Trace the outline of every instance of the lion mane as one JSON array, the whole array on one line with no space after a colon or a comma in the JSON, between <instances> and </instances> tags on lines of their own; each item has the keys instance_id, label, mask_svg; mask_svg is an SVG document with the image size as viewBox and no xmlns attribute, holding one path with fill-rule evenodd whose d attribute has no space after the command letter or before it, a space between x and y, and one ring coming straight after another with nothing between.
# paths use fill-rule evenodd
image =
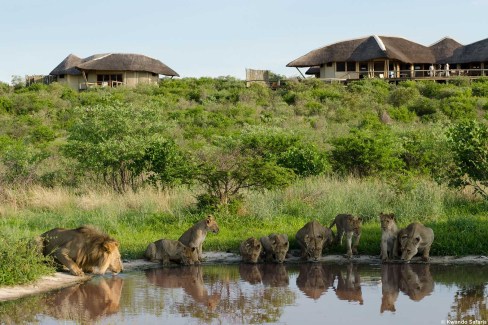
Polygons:
<instances>
[{"instance_id":1,"label":"lion mane","mask_svg":"<svg viewBox=\"0 0 488 325\"><path fill-rule=\"evenodd\" d=\"M115 273L121 272L123 268L119 250L119 245L117 241L106 234L91 226L84 226L74 229L55 228L40 235L43 241L43 255L52 255L57 262L68 268L73 275L83 275L83 272L90 272L100 274L104 274L107 269Z\"/></svg>"}]
</instances>

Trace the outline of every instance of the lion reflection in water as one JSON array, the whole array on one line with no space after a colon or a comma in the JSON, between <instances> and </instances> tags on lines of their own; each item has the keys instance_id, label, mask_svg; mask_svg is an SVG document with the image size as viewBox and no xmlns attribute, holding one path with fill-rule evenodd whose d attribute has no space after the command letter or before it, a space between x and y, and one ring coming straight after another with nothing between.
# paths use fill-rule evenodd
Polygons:
<instances>
[{"instance_id":1,"label":"lion reflection in water","mask_svg":"<svg viewBox=\"0 0 488 325\"><path fill-rule=\"evenodd\" d=\"M388 311L395 312L396 310L395 305L400 290L404 293L412 300L419 301L433 292L434 288L434 281L430 272L430 265L420 264L388 264L386 265L382 265L381 271L382 285L382 301L380 309L380 312Z\"/></svg>"},{"instance_id":2,"label":"lion reflection in water","mask_svg":"<svg viewBox=\"0 0 488 325\"><path fill-rule=\"evenodd\" d=\"M289 284L289 278L287 269L285 265L281 264L270 263L260 264L257 265L241 263L239 267L240 278L252 284L257 284L261 283L266 286L273 287L287 287Z\"/></svg>"},{"instance_id":3,"label":"lion reflection in water","mask_svg":"<svg viewBox=\"0 0 488 325\"><path fill-rule=\"evenodd\" d=\"M148 270L145 272L148 282L154 285L164 288L182 288L186 294L187 294L198 304L208 307L209 310L214 310L220 302L221 298L220 292L209 293L204 283L203 276L203 270L201 266L187 266L189 267L156 269Z\"/></svg>"},{"instance_id":4,"label":"lion reflection in water","mask_svg":"<svg viewBox=\"0 0 488 325\"><path fill-rule=\"evenodd\" d=\"M306 296L315 300L327 292L327 290L333 286L334 282L334 274L329 269L327 265L312 263L309 263L300 265L299 274L296 281L298 287Z\"/></svg>"},{"instance_id":5,"label":"lion reflection in water","mask_svg":"<svg viewBox=\"0 0 488 325\"><path fill-rule=\"evenodd\" d=\"M45 314L49 315L59 320L70 320L81 323L90 323L98 321L101 317L114 314L119 311L120 301L124 280L118 277L106 278L100 277L85 283L76 285L59 291L45 298Z\"/></svg>"}]
</instances>

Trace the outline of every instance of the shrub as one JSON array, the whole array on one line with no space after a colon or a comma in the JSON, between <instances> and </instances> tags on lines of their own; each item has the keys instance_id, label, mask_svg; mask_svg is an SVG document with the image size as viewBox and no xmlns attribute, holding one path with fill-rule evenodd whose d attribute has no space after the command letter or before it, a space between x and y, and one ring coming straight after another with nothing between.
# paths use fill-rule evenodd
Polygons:
<instances>
[{"instance_id":1,"label":"shrub","mask_svg":"<svg viewBox=\"0 0 488 325\"><path fill-rule=\"evenodd\" d=\"M343 174L352 174L361 177L373 175L379 173L385 173L398 172L403 169L404 164L400 158L401 148L397 145L397 140L388 128L364 128L362 129L352 129L349 135L337 138L332 141L333 148L331 152L331 162L334 171Z\"/></svg>"},{"instance_id":2,"label":"shrub","mask_svg":"<svg viewBox=\"0 0 488 325\"><path fill-rule=\"evenodd\" d=\"M451 119L455 120L462 119L466 118L471 119L476 117L476 103L473 98L461 97L450 97L452 98L445 99L440 102L440 107L443 113Z\"/></svg>"},{"instance_id":3,"label":"shrub","mask_svg":"<svg viewBox=\"0 0 488 325\"><path fill-rule=\"evenodd\" d=\"M302 146L293 146L278 156L277 163L279 165L290 169L294 171L296 175L303 177L322 174L329 169L327 160L324 153L320 152L314 145L304 145Z\"/></svg>"},{"instance_id":4,"label":"shrub","mask_svg":"<svg viewBox=\"0 0 488 325\"><path fill-rule=\"evenodd\" d=\"M488 126L473 120L461 122L451 127L448 131L448 136L450 147L453 152L454 157L454 161L456 168L452 171L450 184L459 187L471 186L477 193L488 199Z\"/></svg>"},{"instance_id":5,"label":"shrub","mask_svg":"<svg viewBox=\"0 0 488 325\"><path fill-rule=\"evenodd\" d=\"M411 87L396 87L389 93L388 102L394 106L396 107L400 107L406 105L411 102L414 101L419 98L420 94L420 93L417 88Z\"/></svg>"},{"instance_id":6,"label":"shrub","mask_svg":"<svg viewBox=\"0 0 488 325\"><path fill-rule=\"evenodd\" d=\"M79 109L80 118L70 129L68 141L63 150L65 155L78 161L80 167L84 170L100 177L118 192L126 192L130 187L134 190L141 186L147 172L155 172L154 181L160 181L165 183L174 181L171 177L179 173L162 169L169 168L173 163L180 164L181 160L173 145L165 141L161 133L165 128L156 110L146 107L137 107L117 102L113 104L96 105L87 109ZM156 168L156 170L147 170L148 166Z\"/></svg>"}]
</instances>

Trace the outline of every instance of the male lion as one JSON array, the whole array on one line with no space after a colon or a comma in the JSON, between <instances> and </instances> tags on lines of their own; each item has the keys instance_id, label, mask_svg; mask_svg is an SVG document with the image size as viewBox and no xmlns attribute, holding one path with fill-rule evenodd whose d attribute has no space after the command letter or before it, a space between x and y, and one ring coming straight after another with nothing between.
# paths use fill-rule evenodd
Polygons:
<instances>
[{"instance_id":1,"label":"male lion","mask_svg":"<svg viewBox=\"0 0 488 325\"><path fill-rule=\"evenodd\" d=\"M289 247L289 243L288 238L286 234L271 234L265 237L261 237L260 240L264 250L265 260L274 262L283 263L286 257Z\"/></svg>"},{"instance_id":2,"label":"male lion","mask_svg":"<svg viewBox=\"0 0 488 325\"><path fill-rule=\"evenodd\" d=\"M203 243L205 239L208 232L219 233L219 228L214 217L212 215L208 215L205 219L199 221L182 234L178 240L183 244L190 247L197 247L198 257L199 261L203 261L202 249Z\"/></svg>"},{"instance_id":3,"label":"male lion","mask_svg":"<svg viewBox=\"0 0 488 325\"><path fill-rule=\"evenodd\" d=\"M123 267L119 250L119 243L114 239L103 233L91 226L83 226L75 229L71 229L55 228L42 234L41 236L43 249L42 252L46 256L51 254L57 262L68 268L71 274L78 276L84 275L84 272L91 272L97 274L103 274L108 270L115 274L122 271Z\"/></svg>"},{"instance_id":4,"label":"male lion","mask_svg":"<svg viewBox=\"0 0 488 325\"><path fill-rule=\"evenodd\" d=\"M408 261L419 252L423 253L421 258L425 261L429 261L429 255L430 249L434 239L434 233L432 229L425 226L419 223L411 223L402 232L402 237L400 241L402 249L401 261Z\"/></svg>"},{"instance_id":5,"label":"male lion","mask_svg":"<svg viewBox=\"0 0 488 325\"><path fill-rule=\"evenodd\" d=\"M251 237L241 243L240 247L240 251L242 258L243 261L249 263L257 263L261 254L262 250L262 247L261 242L257 239L253 237Z\"/></svg>"},{"instance_id":6,"label":"male lion","mask_svg":"<svg viewBox=\"0 0 488 325\"><path fill-rule=\"evenodd\" d=\"M161 239L149 244L145 252L144 257L148 260L153 261L160 261L164 265L168 265L172 262L179 263L184 265L188 265L199 264L197 249L196 247L190 247L186 246L180 242L175 240Z\"/></svg>"},{"instance_id":7,"label":"male lion","mask_svg":"<svg viewBox=\"0 0 488 325\"><path fill-rule=\"evenodd\" d=\"M381 258L383 262L388 260L393 259L398 257L397 250L398 252L398 241L397 243L398 228L395 221L395 214L388 214L380 213L380 219L382 235L381 238Z\"/></svg>"},{"instance_id":8,"label":"male lion","mask_svg":"<svg viewBox=\"0 0 488 325\"><path fill-rule=\"evenodd\" d=\"M297 232L295 237L301 249L301 259L312 259L316 261L321 257L323 248L327 244L331 244L333 240L333 235L331 230L321 225L317 220L314 220L309 222Z\"/></svg>"},{"instance_id":9,"label":"male lion","mask_svg":"<svg viewBox=\"0 0 488 325\"><path fill-rule=\"evenodd\" d=\"M347 243L347 256L350 257L354 254L358 254L357 248L360 240L361 232L362 218L354 216L350 214L338 214L335 218L329 228L332 228L335 224L337 228L337 235L335 239L342 246L342 239L345 233L346 235ZM351 242L354 236L354 243Z\"/></svg>"}]
</instances>

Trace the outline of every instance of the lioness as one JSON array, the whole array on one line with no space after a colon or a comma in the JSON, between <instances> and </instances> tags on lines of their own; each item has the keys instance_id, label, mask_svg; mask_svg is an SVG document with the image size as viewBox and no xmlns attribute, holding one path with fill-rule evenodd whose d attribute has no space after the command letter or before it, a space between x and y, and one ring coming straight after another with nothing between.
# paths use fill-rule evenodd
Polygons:
<instances>
[{"instance_id":1,"label":"lioness","mask_svg":"<svg viewBox=\"0 0 488 325\"><path fill-rule=\"evenodd\" d=\"M111 271L115 274L121 272L123 268L118 242L114 239L103 233L91 226L83 226L75 229L70 229L56 228L41 234L42 244L42 251L45 256L50 255L54 257L55 261L67 267L71 274L78 276L82 275L86 272L92 272L98 274L104 274L107 269Z\"/></svg>"},{"instance_id":2,"label":"lioness","mask_svg":"<svg viewBox=\"0 0 488 325\"><path fill-rule=\"evenodd\" d=\"M354 216L350 214L338 214L335 218L329 228L332 228L335 224L337 228L337 235L335 239L342 246L342 239L345 233L346 235L347 243L347 256L350 257L354 254L358 254L357 248L360 240L361 232L362 218ZM354 237L354 243L351 242Z\"/></svg>"},{"instance_id":3,"label":"lioness","mask_svg":"<svg viewBox=\"0 0 488 325\"><path fill-rule=\"evenodd\" d=\"M397 252L398 248L397 238L398 232L398 228L395 221L395 214L388 214L380 213L380 219L382 235L381 238L381 257L382 261L388 261L386 260L397 258L398 256Z\"/></svg>"},{"instance_id":4,"label":"lioness","mask_svg":"<svg viewBox=\"0 0 488 325\"><path fill-rule=\"evenodd\" d=\"M264 256L266 261L271 261L281 263L283 263L286 257L289 247L289 243L288 238L286 234L271 234L266 237L261 237L260 240L264 250Z\"/></svg>"},{"instance_id":5,"label":"lioness","mask_svg":"<svg viewBox=\"0 0 488 325\"><path fill-rule=\"evenodd\" d=\"M425 261L429 261L429 255L430 249L434 239L434 233L432 229L425 226L419 223L412 223L408 225L402 233L402 237L401 242L403 242L401 260L409 262L413 256L414 256L419 252L423 253L421 258Z\"/></svg>"},{"instance_id":6,"label":"lioness","mask_svg":"<svg viewBox=\"0 0 488 325\"><path fill-rule=\"evenodd\" d=\"M309 222L296 233L295 237L301 249L301 259L310 259L317 260L321 257L323 248L327 244L331 244L333 240L333 235L331 230L321 225L317 220L314 220Z\"/></svg>"},{"instance_id":7,"label":"lioness","mask_svg":"<svg viewBox=\"0 0 488 325\"><path fill-rule=\"evenodd\" d=\"M144 255L147 260L153 261L160 261L164 265L168 265L172 262L187 265L199 264L197 249L196 247L190 247L186 246L180 242L175 240L161 239L149 244L146 250Z\"/></svg>"},{"instance_id":8,"label":"lioness","mask_svg":"<svg viewBox=\"0 0 488 325\"><path fill-rule=\"evenodd\" d=\"M183 244L190 247L197 247L198 257L199 261L203 261L202 250L202 246L208 232L219 233L219 228L214 217L212 215L208 215L205 219L199 221L182 234L178 240Z\"/></svg>"},{"instance_id":9,"label":"lioness","mask_svg":"<svg viewBox=\"0 0 488 325\"><path fill-rule=\"evenodd\" d=\"M262 250L262 246L260 241L257 239L253 237L251 237L241 243L240 248L240 253L244 262L251 263L257 263L261 254Z\"/></svg>"}]
</instances>

